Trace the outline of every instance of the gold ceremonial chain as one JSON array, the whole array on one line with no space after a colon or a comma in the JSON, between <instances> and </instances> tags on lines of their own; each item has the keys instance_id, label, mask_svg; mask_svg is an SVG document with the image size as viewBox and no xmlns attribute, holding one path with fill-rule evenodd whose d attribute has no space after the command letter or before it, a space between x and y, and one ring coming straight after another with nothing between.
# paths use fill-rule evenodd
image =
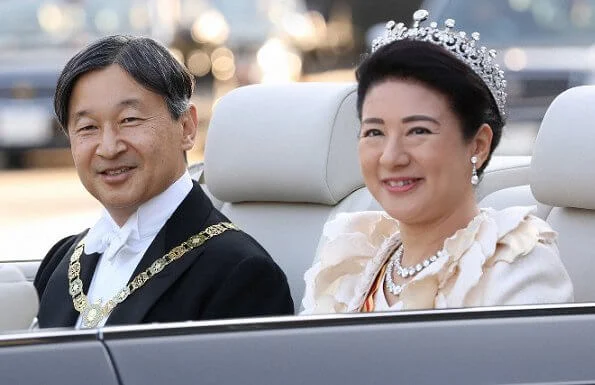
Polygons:
<instances>
[{"instance_id":1,"label":"gold ceremonial chain","mask_svg":"<svg viewBox=\"0 0 595 385\"><path fill-rule=\"evenodd\" d=\"M151 266L136 276L111 299L104 304L99 300L94 303L90 303L87 296L83 292L83 283L80 277L80 270L81 266L79 261L84 249L84 238L78 243L70 259L68 274L69 286L69 292L72 297L74 307L82 316L82 324L83 328L95 328L104 318L108 317L115 307L143 285L151 278L160 272L169 264L181 258L184 254L193 249L200 246L210 239L223 233L228 230L240 230L237 226L229 222L222 222L211 226L195 235L191 236L188 240L170 250L168 253L153 262Z\"/></svg>"}]
</instances>

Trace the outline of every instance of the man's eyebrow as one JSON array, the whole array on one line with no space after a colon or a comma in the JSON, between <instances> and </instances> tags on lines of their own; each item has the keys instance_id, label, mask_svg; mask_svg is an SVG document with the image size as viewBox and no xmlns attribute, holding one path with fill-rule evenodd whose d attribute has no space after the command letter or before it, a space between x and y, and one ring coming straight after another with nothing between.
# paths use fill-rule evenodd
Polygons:
<instances>
[{"instance_id":1,"label":"man's eyebrow","mask_svg":"<svg viewBox=\"0 0 595 385\"><path fill-rule=\"evenodd\" d=\"M407 123L419 121L427 121L432 122L438 125L440 125L440 124L436 119L426 115L412 115L406 117L402 119L402 123Z\"/></svg>"},{"instance_id":2,"label":"man's eyebrow","mask_svg":"<svg viewBox=\"0 0 595 385\"><path fill-rule=\"evenodd\" d=\"M385 123L383 119L374 117L370 117L372 118L367 118L362 121L363 124L369 123L370 124L383 124Z\"/></svg>"},{"instance_id":3,"label":"man's eyebrow","mask_svg":"<svg viewBox=\"0 0 595 385\"><path fill-rule=\"evenodd\" d=\"M140 107L142 104L141 100L136 98L128 98L130 99L125 99L119 102L118 105L121 106L126 106L131 107L136 109L140 108Z\"/></svg>"},{"instance_id":4,"label":"man's eyebrow","mask_svg":"<svg viewBox=\"0 0 595 385\"><path fill-rule=\"evenodd\" d=\"M139 110L142 103L140 99L134 98L130 98L128 99L124 99L117 104L121 107L131 107ZM77 111L71 115L72 121L76 122L80 119L91 114L90 110L85 109Z\"/></svg>"},{"instance_id":5,"label":"man's eyebrow","mask_svg":"<svg viewBox=\"0 0 595 385\"><path fill-rule=\"evenodd\" d=\"M76 123L78 120L90 114L90 111L88 110L79 110L71 115L72 120Z\"/></svg>"}]
</instances>

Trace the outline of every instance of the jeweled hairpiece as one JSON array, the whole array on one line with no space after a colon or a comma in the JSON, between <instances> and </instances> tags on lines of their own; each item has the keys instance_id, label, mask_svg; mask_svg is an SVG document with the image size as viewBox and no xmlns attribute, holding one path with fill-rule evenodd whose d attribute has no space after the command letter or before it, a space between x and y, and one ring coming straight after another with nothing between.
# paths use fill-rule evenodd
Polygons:
<instances>
[{"instance_id":1,"label":"jeweled hairpiece","mask_svg":"<svg viewBox=\"0 0 595 385\"><path fill-rule=\"evenodd\" d=\"M430 23L429 27L423 27L419 25L428 18L429 12L425 10L418 10L413 15L414 22L412 27L408 28L402 23L396 23L390 20L386 25L384 34L373 40L372 47L372 52L387 44L399 40L411 40L426 41L442 47L453 54L460 60L469 66L485 83L491 92L496 102L501 116L505 116L506 92L506 80L504 80L504 73L494 61L497 52L493 49L489 50L485 47L478 44L480 36L478 32L472 32L470 39L465 32L453 30L456 21L452 19L445 20L443 29L439 29L436 22Z\"/></svg>"}]
</instances>

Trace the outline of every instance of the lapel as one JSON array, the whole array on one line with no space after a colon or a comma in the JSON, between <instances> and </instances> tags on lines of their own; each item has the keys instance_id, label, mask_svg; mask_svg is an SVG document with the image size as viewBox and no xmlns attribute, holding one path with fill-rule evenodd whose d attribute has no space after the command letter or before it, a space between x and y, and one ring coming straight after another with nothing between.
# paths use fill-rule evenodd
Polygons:
<instances>
[{"instance_id":1,"label":"lapel","mask_svg":"<svg viewBox=\"0 0 595 385\"><path fill-rule=\"evenodd\" d=\"M74 326L78 318L79 314L74 308L72 298L69 293L68 286L68 270L71 256L75 247L82 238L86 235L87 230L75 238L73 243L61 260L51 277L45 290L43 299L44 303L40 308L40 312L39 317L42 327L55 327ZM81 255L80 259L81 267L80 276L83 283L83 292L88 292L91 280L99 259L100 254L94 253L89 255L85 254Z\"/></svg>"},{"instance_id":2,"label":"lapel","mask_svg":"<svg viewBox=\"0 0 595 385\"><path fill-rule=\"evenodd\" d=\"M179 245L193 235L207 228L207 221L213 209L211 202L197 183L193 181L194 185L190 192L178 207L159 232L145 253L134 272L131 279L146 269L157 259L161 257L173 248ZM153 277L114 309L107 321L106 325L141 323L147 313L164 292L185 272L204 251L204 246L200 246L186 254L178 260L170 264L162 271Z\"/></svg>"}]
</instances>

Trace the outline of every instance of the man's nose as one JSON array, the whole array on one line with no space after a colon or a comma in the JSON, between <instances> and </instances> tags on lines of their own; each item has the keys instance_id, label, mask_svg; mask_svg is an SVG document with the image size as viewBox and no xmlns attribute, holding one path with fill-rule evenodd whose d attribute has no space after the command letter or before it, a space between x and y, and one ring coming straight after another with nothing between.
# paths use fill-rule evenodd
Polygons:
<instances>
[{"instance_id":1,"label":"man's nose","mask_svg":"<svg viewBox=\"0 0 595 385\"><path fill-rule=\"evenodd\" d=\"M96 152L97 155L104 158L113 158L126 150L126 144L122 139L118 128L111 125L105 125L101 130L100 141L97 147Z\"/></svg>"}]
</instances>

